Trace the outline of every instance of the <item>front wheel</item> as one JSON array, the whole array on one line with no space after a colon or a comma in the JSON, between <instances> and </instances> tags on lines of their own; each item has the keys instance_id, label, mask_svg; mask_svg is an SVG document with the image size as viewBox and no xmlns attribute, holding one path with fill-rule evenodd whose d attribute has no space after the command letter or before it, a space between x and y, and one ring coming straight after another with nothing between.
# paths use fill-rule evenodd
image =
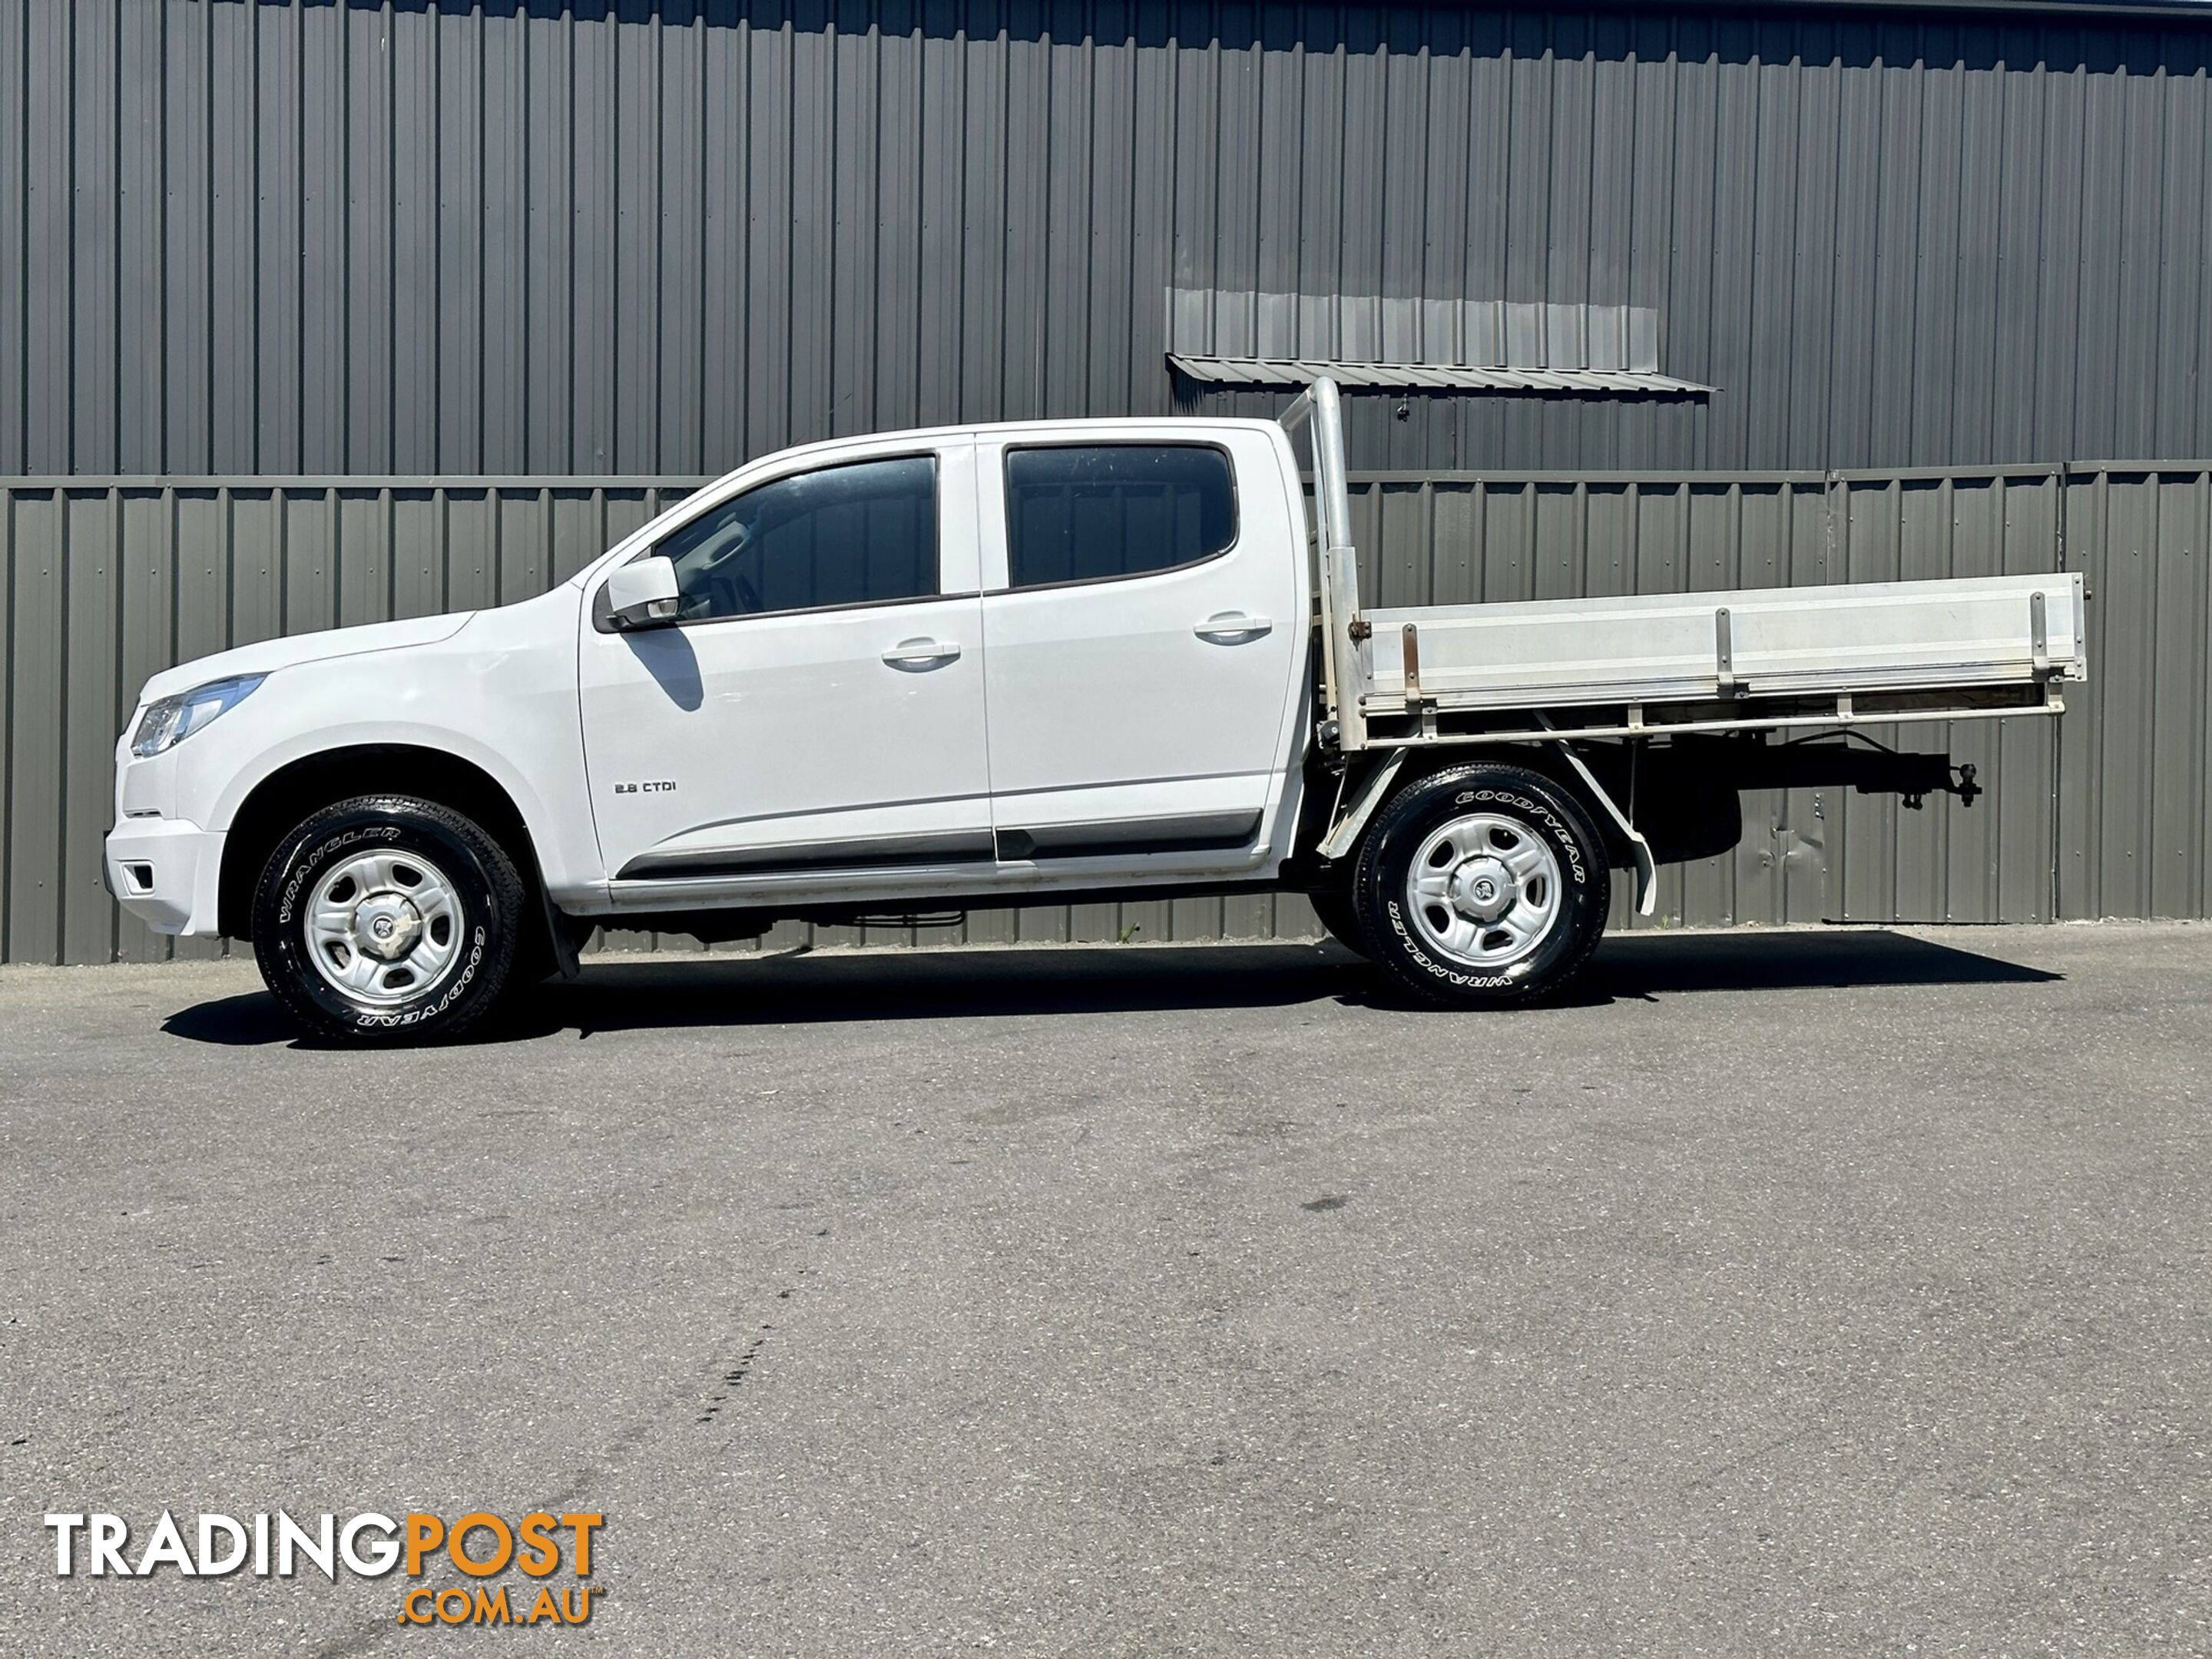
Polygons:
<instances>
[{"instance_id":1,"label":"front wheel","mask_svg":"<svg viewBox=\"0 0 2212 1659\"><path fill-rule=\"evenodd\" d=\"M356 1043L413 1042L456 1036L488 1012L508 981L523 935L526 890L511 859L475 822L442 805L405 796L365 796L337 803L313 814L280 842L265 866L257 887L252 923L257 963L270 991L311 1033L326 1039Z\"/></svg>"},{"instance_id":2,"label":"front wheel","mask_svg":"<svg viewBox=\"0 0 2212 1659\"><path fill-rule=\"evenodd\" d=\"M1422 1000L1447 1006L1528 1001L1559 987L1583 966L1601 934L1610 898L1606 848L1573 793L1540 774L1514 765L1477 763L1440 771L1407 787L1385 808L1364 838L1351 890L1370 956L1399 986Z\"/></svg>"}]
</instances>

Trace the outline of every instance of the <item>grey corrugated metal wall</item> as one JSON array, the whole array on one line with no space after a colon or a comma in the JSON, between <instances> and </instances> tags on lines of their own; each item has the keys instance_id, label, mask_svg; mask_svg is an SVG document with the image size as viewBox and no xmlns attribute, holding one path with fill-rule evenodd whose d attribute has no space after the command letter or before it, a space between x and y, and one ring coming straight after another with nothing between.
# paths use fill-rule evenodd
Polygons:
<instances>
[{"instance_id":1,"label":"grey corrugated metal wall","mask_svg":"<svg viewBox=\"0 0 2212 1659\"><path fill-rule=\"evenodd\" d=\"M1847 920L2021 921L2111 915L2204 916L2211 893L2208 641L2212 639L2212 467L2020 469L1910 474L1362 476L1355 501L1368 589L1387 603L1543 597L2052 569L2061 557L2087 577L2094 679L2062 721L1967 722L1899 733L1977 762L1991 793L1971 811L1939 799L1920 813L1846 792L1797 791L1747 798L1747 836L1733 854L1667 872L1660 923ZM304 481L81 480L0 489L0 550L11 598L0 714L0 956L33 962L161 957L168 946L117 912L100 885L100 842L112 816L112 750L140 683L172 661L283 632L515 599L556 582L696 481ZM929 939L1249 937L1315 931L1302 900L1265 897L1051 908L974 918L966 931Z\"/></svg>"},{"instance_id":2,"label":"grey corrugated metal wall","mask_svg":"<svg viewBox=\"0 0 2212 1659\"><path fill-rule=\"evenodd\" d=\"M1355 410L1355 465L1413 467L1839 467L2212 454L2207 170L2212 126L2206 27L2061 14L1535 9L924 0L881 3L264 4L246 0L0 0L0 473L711 473L796 439L937 421L1164 409L1166 287L1647 306L1661 314L1663 369L1720 388L1709 400L1423 398L1397 422L1382 398Z\"/></svg>"}]
</instances>

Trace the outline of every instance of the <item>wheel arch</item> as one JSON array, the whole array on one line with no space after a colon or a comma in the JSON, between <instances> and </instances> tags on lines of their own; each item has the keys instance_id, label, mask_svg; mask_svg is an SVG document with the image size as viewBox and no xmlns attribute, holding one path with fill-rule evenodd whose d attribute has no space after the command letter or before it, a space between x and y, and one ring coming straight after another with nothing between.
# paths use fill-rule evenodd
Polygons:
<instances>
[{"instance_id":1,"label":"wheel arch","mask_svg":"<svg viewBox=\"0 0 2212 1659\"><path fill-rule=\"evenodd\" d=\"M1521 768L1536 773L1571 794L1595 825L1612 867L1632 867L1635 862L1632 848L1605 804L1558 741L1483 742L1477 740L1442 744L1412 746L1401 750L1397 775L1370 810L1358 836L1360 841L1395 799L1437 773L1471 764L1493 764ZM1357 856L1357 842L1346 856L1346 862Z\"/></svg>"},{"instance_id":2,"label":"wheel arch","mask_svg":"<svg viewBox=\"0 0 2212 1659\"><path fill-rule=\"evenodd\" d=\"M225 839L219 880L218 926L222 933L234 939L248 937L255 885L270 854L287 834L316 810L356 795L404 793L436 802L471 817L507 850L524 881L534 907L544 890L535 844L524 813L505 786L483 767L448 750L407 743L369 743L321 750L288 762L254 785L234 814Z\"/></svg>"},{"instance_id":3,"label":"wheel arch","mask_svg":"<svg viewBox=\"0 0 2212 1659\"><path fill-rule=\"evenodd\" d=\"M1656 900L1657 861L1652 848L1629 817L1604 776L1565 742L1555 741L1441 746L1422 752L1422 765L1407 768L1391 793L1393 796L1440 771L1462 765L1486 763L1518 767L1542 777L1574 800L1595 829L1609 867L1635 872L1635 903L1639 915L1650 915Z\"/></svg>"}]
</instances>

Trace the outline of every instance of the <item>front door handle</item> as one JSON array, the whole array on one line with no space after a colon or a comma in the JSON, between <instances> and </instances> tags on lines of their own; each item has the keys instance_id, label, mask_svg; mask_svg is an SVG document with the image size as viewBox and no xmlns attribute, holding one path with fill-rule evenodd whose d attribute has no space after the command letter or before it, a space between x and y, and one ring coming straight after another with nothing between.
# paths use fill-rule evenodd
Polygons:
<instances>
[{"instance_id":1,"label":"front door handle","mask_svg":"<svg viewBox=\"0 0 2212 1659\"><path fill-rule=\"evenodd\" d=\"M886 665L903 672L921 672L956 659L961 655L961 647L955 642L941 642L926 636L902 641L883 653L882 659Z\"/></svg>"},{"instance_id":2,"label":"front door handle","mask_svg":"<svg viewBox=\"0 0 2212 1659\"><path fill-rule=\"evenodd\" d=\"M1216 614L1196 624L1194 631L1199 637L1219 642L1237 642L1262 636L1271 631L1273 625L1271 619L1233 611Z\"/></svg>"}]
</instances>

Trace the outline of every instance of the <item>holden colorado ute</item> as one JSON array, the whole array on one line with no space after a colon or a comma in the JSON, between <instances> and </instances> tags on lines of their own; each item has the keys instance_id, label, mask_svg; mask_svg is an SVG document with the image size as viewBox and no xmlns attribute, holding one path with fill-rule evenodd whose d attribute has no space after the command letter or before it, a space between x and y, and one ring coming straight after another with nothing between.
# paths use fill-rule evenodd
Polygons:
<instances>
[{"instance_id":1,"label":"holden colorado ute","mask_svg":"<svg viewBox=\"0 0 2212 1659\"><path fill-rule=\"evenodd\" d=\"M155 675L121 739L106 876L121 904L162 933L248 938L270 991L312 1033L364 1043L455 1036L522 984L565 970L595 924L750 938L780 918L860 921L1028 903L1287 889L1309 895L1328 928L1413 998L1472 1007L1538 997L1575 975L1599 940L1616 868L1649 912L1658 863L1716 855L1741 836L1739 790L1815 784L1972 799L1972 769L1862 738L1898 721L2056 714L2063 683L2085 674L2078 573L1519 603L1370 607L1359 594L1336 386L1319 380L1280 418L1054 421L903 433L814 444L754 460L662 514L549 593L507 606L261 641Z\"/></svg>"}]
</instances>

